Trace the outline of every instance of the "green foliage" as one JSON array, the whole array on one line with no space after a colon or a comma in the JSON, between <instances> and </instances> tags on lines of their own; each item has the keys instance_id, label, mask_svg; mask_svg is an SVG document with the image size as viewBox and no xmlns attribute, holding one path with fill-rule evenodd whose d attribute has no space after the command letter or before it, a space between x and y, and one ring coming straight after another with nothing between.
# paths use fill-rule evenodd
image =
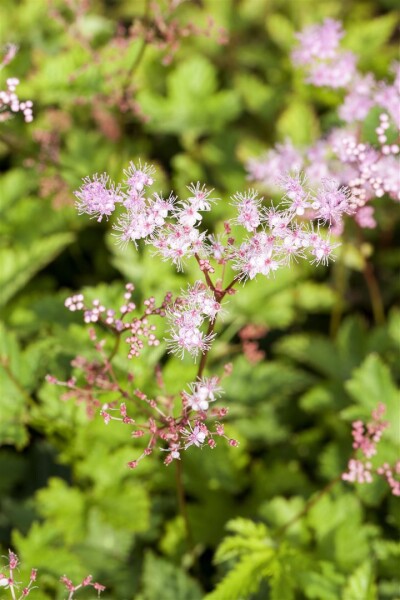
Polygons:
<instances>
[{"instance_id":1,"label":"green foliage","mask_svg":"<svg viewBox=\"0 0 400 600\"><path fill-rule=\"evenodd\" d=\"M145 558L142 583L143 587L142 596L143 600L157 600L162 597L166 600L175 600L178 598L182 600L200 600L202 596L201 590L195 581L189 577L182 571L164 559L155 556L152 552L148 552Z\"/></svg>"},{"instance_id":2,"label":"green foliage","mask_svg":"<svg viewBox=\"0 0 400 600\"><path fill-rule=\"evenodd\" d=\"M237 94L233 91L217 91L216 69L205 57L195 56L181 63L178 68L171 73L166 81L167 93L165 97L143 90L138 97L139 102L146 107L146 111L150 118L149 129L161 133L173 133L181 135L185 139L193 141L204 133L213 133L220 130L236 117L240 109Z\"/></svg>"},{"instance_id":3,"label":"green foliage","mask_svg":"<svg viewBox=\"0 0 400 600\"><path fill-rule=\"evenodd\" d=\"M142 37L117 46L112 39L120 24L130 25L134 17L148 24L147 1L91 2L88 10L74 15L64 0L51 2L66 23L51 17L47 0L2 1L0 9L1 43L15 42L21 46L15 60L1 71L0 89L8 76L20 78L19 97L34 100L34 123L25 125L18 116L0 125L1 192L0 197L0 555L11 547L21 556L20 581L28 580L31 567L39 568L39 587L29 595L34 600L65 599L59 578L64 573L77 582L90 573L108 588L101 598L117 600L397 600L399 596L399 510L382 479L366 487L339 481L351 454L351 420L367 420L379 401L386 403L389 424L372 465L397 459L400 434L399 393L400 310L393 307L399 295L398 208L384 197L376 202L378 230L364 230L364 240L349 226L332 270L295 264L268 280L251 281L227 299L224 318L217 324L218 341L210 354L209 374L222 374L225 363L232 363L232 373L223 380L227 435L240 440L240 447L190 448L181 459L190 533L177 499L175 465L163 467L161 452L146 458L134 472L125 465L144 451L144 441L130 438L130 429L114 421L106 427L97 413L89 420L85 406L44 381L48 372L63 380L78 374L69 363L76 355L97 358L80 317L65 310L64 298L83 288L87 297L118 306L126 281L135 283L135 303L152 296L161 301L167 289L177 294L188 279L153 256L148 246L116 247L109 225L76 215L72 194L84 176L105 171L119 179L131 159L156 164L160 191L183 194L191 181L205 181L219 198L216 222L206 221L209 231L222 232L224 220L232 214L229 195L248 187L242 163L288 137L299 146L312 142L338 122L334 111L341 100L341 94L307 87L288 59L296 30L327 17L344 18L346 47L361 53L361 70L384 77L398 50L392 42L397 20L393 0L284 0L209 0L181 3L170 19L206 27L209 16L216 22L209 36L185 35L170 65L163 65L164 49L142 45ZM161 363L167 393L179 393L197 373L191 360L171 361L164 345L145 351L142 361L127 360L127 346L121 342L113 364L121 382L126 383L128 369L134 374L134 384L152 395L155 389L154 368ZM239 332L248 323L267 328L259 346L266 356L256 364L243 355ZM386 318L377 317L367 271L375 276ZM378 115L372 110L363 123L363 135L374 142ZM226 46L217 45L218 27L226 27L230 38ZM115 340L103 329L96 329L108 352ZM187 278L197 278L196 264L187 264ZM116 396L106 391L100 402L110 402ZM137 421L142 419L133 405L128 409ZM80 597L95 597L84 589ZM165 11L167 0L156 3Z\"/></svg>"}]
</instances>

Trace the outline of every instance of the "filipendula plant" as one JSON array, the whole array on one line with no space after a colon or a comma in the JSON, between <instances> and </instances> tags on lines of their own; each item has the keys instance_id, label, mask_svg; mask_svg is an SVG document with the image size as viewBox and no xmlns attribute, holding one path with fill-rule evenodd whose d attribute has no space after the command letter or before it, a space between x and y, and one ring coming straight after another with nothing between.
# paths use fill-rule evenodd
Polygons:
<instances>
[{"instance_id":1,"label":"filipendula plant","mask_svg":"<svg viewBox=\"0 0 400 600\"><path fill-rule=\"evenodd\" d=\"M66 307L72 311L82 311L86 324L101 323L119 339L126 340L128 357L138 360L144 345L157 346L164 341L169 352L182 359L188 353L198 364L197 376L177 398L161 393L159 397L150 400L142 390L129 391L121 386L112 365L114 351L108 356L92 328L91 335L101 358L96 366L78 357L73 363L85 372L86 387L80 388L74 379L65 383L75 395L95 397L94 389L115 391L115 399L100 407L105 423L117 419L133 428L133 437L148 436L148 443L142 455L128 463L135 468L139 460L158 447L167 453L165 464L180 459L181 452L192 446L214 448L219 438L224 437L233 447L238 443L227 436L221 421L228 411L225 407L219 407L218 401L223 392L220 375L205 376L207 357L216 336L217 319L224 307L224 300L239 291L248 280L271 277L279 268L290 267L293 261L308 260L314 265L327 264L339 242L330 235L331 227L356 208L352 196L346 188L326 182L316 190L312 189L300 174L282 176L280 183L283 193L279 206L266 204L254 189L237 193L231 198L235 216L225 221L223 234L208 233L203 224L203 213L211 213L218 200L206 186L198 182L189 186L187 198L179 199L172 193L166 198L156 192L151 194L148 190L154 183L154 170L152 166L131 163L126 171L124 181L116 184L105 174L85 178L82 187L75 193L78 212L101 220L115 214L114 233L119 244L138 244L142 241L152 247L155 258L170 262L181 272L189 260L196 261L200 278L189 283L176 298L166 289L158 307L155 298L148 298L141 313L131 298L134 285L127 284L122 305L117 309L103 306L100 299L95 299L90 306L81 293L66 299ZM128 415L131 401L142 406L146 421L139 425ZM156 318L164 318L167 322L167 337L162 341L157 335ZM63 383L50 376L48 380L54 383ZM224 375L229 375L229 365L225 365ZM177 416L177 401L181 407Z\"/></svg>"}]
</instances>

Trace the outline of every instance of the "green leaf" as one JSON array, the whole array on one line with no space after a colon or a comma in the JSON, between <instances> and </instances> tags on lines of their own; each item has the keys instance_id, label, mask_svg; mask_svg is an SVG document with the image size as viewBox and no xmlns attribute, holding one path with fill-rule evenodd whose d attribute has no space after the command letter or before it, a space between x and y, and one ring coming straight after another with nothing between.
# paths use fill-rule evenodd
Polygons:
<instances>
[{"instance_id":1,"label":"green leaf","mask_svg":"<svg viewBox=\"0 0 400 600\"><path fill-rule=\"evenodd\" d=\"M181 134L190 142L202 134L212 131L219 131L230 121L236 117L240 110L239 98L236 91L231 90L217 91L217 79L215 66L203 56L192 56L182 63L168 75L167 85L168 91L166 96L157 95L149 90L144 90L138 94L138 100L145 112L150 118L147 127L151 130L166 133L174 133Z\"/></svg>"},{"instance_id":2,"label":"green leaf","mask_svg":"<svg viewBox=\"0 0 400 600\"><path fill-rule=\"evenodd\" d=\"M136 485L132 480L123 484L116 485L106 488L100 487L93 495L100 512L104 520L115 528L128 532L133 533L146 531L149 527L150 509L150 502L149 497L145 489Z\"/></svg>"},{"instance_id":3,"label":"green leaf","mask_svg":"<svg viewBox=\"0 0 400 600\"><path fill-rule=\"evenodd\" d=\"M388 325L389 334L394 341L399 352L400 348L400 309L394 307L389 314Z\"/></svg>"},{"instance_id":4,"label":"green leaf","mask_svg":"<svg viewBox=\"0 0 400 600\"><path fill-rule=\"evenodd\" d=\"M181 569L173 565L164 559L157 557L152 553L148 552L145 558L142 582L144 600L184 600L201 600L203 595L198 584L192 579Z\"/></svg>"},{"instance_id":5,"label":"green leaf","mask_svg":"<svg viewBox=\"0 0 400 600\"><path fill-rule=\"evenodd\" d=\"M283 337L275 346L280 355L288 357L312 367L317 371L336 380L342 378L345 368L336 349L330 340L321 336L300 334Z\"/></svg>"},{"instance_id":6,"label":"green leaf","mask_svg":"<svg viewBox=\"0 0 400 600\"><path fill-rule=\"evenodd\" d=\"M377 589L374 580L371 563L367 561L361 565L356 570L349 578L343 592L342 600L377 600Z\"/></svg>"},{"instance_id":7,"label":"green leaf","mask_svg":"<svg viewBox=\"0 0 400 600\"><path fill-rule=\"evenodd\" d=\"M372 55L381 49L384 44L388 41L396 28L398 20L395 11L385 15L353 24L348 24L346 36L346 47L358 54L365 60Z\"/></svg>"},{"instance_id":8,"label":"green leaf","mask_svg":"<svg viewBox=\"0 0 400 600\"><path fill-rule=\"evenodd\" d=\"M275 13L273 14L269 14L266 21L266 27L269 37L280 47L287 52L289 52L293 45L294 41L294 32L295 34L293 23L288 17L280 13Z\"/></svg>"},{"instance_id":9,"label":"green leaf","mask_svg":"<svg viewBox=\"0 0 400 600\"><path fill-rule=\"evenodd\" d=\"M1 175L1 181L0 208L0 214L2 217L6 215L6 211L14 205L20 198L28 193L32 189L35 182L32 178L26 176L26 170L22 169L13 169L8 172Z\"/></svg>"},{"instance_id":10,"label":"green leaf","mask_svg":"<svg viewBox=\"0 0 400 600\"><path fill-rule=\"evenodd\" d=\"M362 416L366 418L370 417L371 411L375 409L379 403L386 404L386 410L385 417L390 424L384 435L387 439L391 439L397 445L400 438L400 393L393 380L389 369L377 354L371 354L365 360L359 368L355 370L350 380L346 382L346 389L353 398L364 410Z\"/></svg>"},{"instance_id":11,"label":"green leaf","mask_svg":"<svg viewBox=\"0 0 400 600\"><path fill-rule=\"evenodd\" d=\"M262 523L257 523L250 520L238 517L229 521L226 526L228 530L236 535L227 536L221 543L218 548L214 558L214 562L219 563L239 557L244 554L262 552L264 552L269 546L272 550L274 544L270 538L267 527Z\"/></svg>"},{"instance_id":12,"label":"green leaf","mask_svg":"<svg viewBox=\"0 0 400 600\"><path fill-rule=\"evenodd\" d=\"M341 593L341 588L345 580L344 576L341 573L337 572L334 565L330 563L321 561L316 565L312 571L305 572L301 574L301 581L302 589L306 592L306 597L312 600L339 600Z\"/></svg>"},{"instance_id":13,"label":"green leaf","mask_svg":"<svg viewBox=\"0 0 400 600\"><path fill-rule=\"evenodd\" d=\"M0 398L0 444L11 444L20 449L24 447L28 441L28 432L26 427L28 422L28 416L27 412L30 399L29 395L25 388L22 374L24 367L18 343L15 334L8 332L1 322L0 325L0 387L1 391Z\"/></svg>"},{"instance_id":14,"label":"green leaf","mask_svg":"<svg viewBox=\"0 0 400 600\"><path fill-rule=\"evenodd\" d=\"M281 139L290 138L294 144L311 144L318 136L319 131L318 122L312 107L294 96L279 118L277 124L277 130Z\"/></svg>"},{"instance_id":15,"label":"green leaf","mask_svg":"<svg viewBox=\"0 0 400 600\"><path fill-rule=\"evenodd\" d=\"M64 480L54 477L49 480L47 487L40 490L36 496L36 503L40 514L46 518L48 523L51 523L55 532L59 533L68 545L81 539L85 528L85 498L83 494L79 489L68 486Z\"/></svg>"},{"instance_id":16,"label":"green leaf","mask_svg":"<svg viewBox=\"0 0 400 600\"><path fill-rule=\"evenodd\" d=\"M242 558L218 585L214 591L205 596L204 600L247 600L252 594L258 590L261 582L267 575L271 573L271 560L273 556L273 550L266 548L263 552L253 553Z\"/></svg>"},{"instance_id":17,"label":"green leaf","mask_svg":"<svg viewBox=\"0 0 400 600\"><path fill-rule=\"evenodd\" d=\"M68 245L74 240L74 235L70 233L58 233L49 236L43 239L36 239L29 247L2 248L0 251L0 263L2 267L0 275L0 284L1 288L0 305L4 305L40 270L49 263Z\"/></svg>"}]
</instances>

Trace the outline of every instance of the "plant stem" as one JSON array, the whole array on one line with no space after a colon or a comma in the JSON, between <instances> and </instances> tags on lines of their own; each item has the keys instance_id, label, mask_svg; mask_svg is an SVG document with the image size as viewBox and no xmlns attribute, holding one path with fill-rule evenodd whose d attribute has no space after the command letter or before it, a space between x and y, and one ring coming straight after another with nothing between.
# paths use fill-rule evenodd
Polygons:
<instances>
[{"instance_id":1,"label":"plant stem","mask_svg":"<svg viewBox=\"0 0 400 600\"><path fill-rule=\"evenodd\" d=\"M36 405L33 399L28 393L16 377L10 367L9 362L7 357L1 355L0 360L0 364L3 368L7 375L14 385L25 399L28 405Z\"/></svg>"},{"instance_id":2,"label":"plant stem","mask_svg":"<svg viewBox=\"0 0 400 600\"><path fill-rule=\"evenodd\" d=\"M122 87L123 91L123 96L126 96L131 79L134 73L139 66L143 58L147 45L147 41L144 35L143 37L142 44L131 66L128 70L126 74L125 81ZM143 21L146 21L149 15L150 7L150 0L146 0L146 2L143 17L142 16Z\"/></svg>"},{"instance_id":3,"label":"plant stem","mask_svg":"<svg viewBox=\"0 0 400 600\"><path fill-rule=\"evenodd\" d=\"M184 487L183 480L183 466L182 459L175 461L176 465L176 484L179 509L184 522L186 535L187 544L189 549L193 549L193 538L190 523L188 516L187 506Z\"/></svg>"},{"instance_id":4,"label":"plant stem","mask_svg":"<svg viewBox=\"0 0 400 600\"><path fill-rule=\"evenodd\" d=\"M370 262L366 261L365 266L363 273L369 292L374 320L376 325L380 325L384 324L385 320L384 306L378 282L376 278L374 273L373 268Z\"/></svg>"},{"instance_id":5,"label":"plant stem","mask_svg":"<svg viewBox=\"0 0 400 600\"><path fill-rule=\"evenodd\" d=\"M176 482L178 501L181 514L185 524L187 543L189 548L193 548L193 538L189 521L183 481L183 466L182 459L175 461L176 465ZM237 275L226 288L222 290L217 290L213 284L207 272L204 272L207 284L210 289L213 293L216 300L220 302L224 297L233 287L238 280ZM197 374L197 379L201 379L204 372L209 354L209 348L202 355ZM216 317L214 320L209 322L208 330L206 336L210 335L214 332L216 321ZM195 254L198 264L200 259Z\"/></svg>"},{"instance_id":6,"label":"plant stem","mask_svg":"<svg viewBox=\"0 0 400 600\"><path fill-rule=\"evenodd\" d=\"M198 371L197 374L197 379L201 378L205 369L209 352L209 350L206 350L202 355L199 365ZM207 336L212 334L214 330L216 321L216 319L212 320L214 321L210 321L207 331Z\"/></svg>"},{"instance_id":7,"label":"plant stem","mask_svg":"<svg viewBox=\"0 0 400 600\"><path fill-rule=\"evenodd\" d=\"M345 291L346 293L347 276L346 267L343 260L335 263L334 268L335 290L338 296L331 313L330 326L330 334L332 338L335 338L340 325L341 319L343 312Z\"/></svg>"}]
</instances>

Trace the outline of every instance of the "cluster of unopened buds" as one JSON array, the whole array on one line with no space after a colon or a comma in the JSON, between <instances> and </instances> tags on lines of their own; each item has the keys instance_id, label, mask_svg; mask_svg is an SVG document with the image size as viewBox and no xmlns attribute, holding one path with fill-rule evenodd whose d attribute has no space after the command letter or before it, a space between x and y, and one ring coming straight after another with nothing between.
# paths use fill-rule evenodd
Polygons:
<instances>
[{"instance_id":1,"label":"cluster of unopened buds","mask_svg":"<svg viewBox=\"0 0 400 600\"><path fill-rule=\"evenodd\" d=\"M9 590L11 595L12 600L21 600L27 597L36 586L33 585L37 577L37 570L32 568L28 584L20 590L21 583L15 580L15 572L18 568L19 562L18 556L9 549L7 560L8 564L7 567L8 573L6 574L0 570L0 588L4 588Z\"/></svg>"},{"instance_id":2,"label":"cluster of unopened buds","mask_svg":"<svg viewBox=\"0 0 400 600\"><path fill-rule=\"evenodd\" d=\"M385 430L390 424L382 418L386 410L385 404L380 403L376 409L372 412L372 420L366 424L361 421L353 421L352 428L353 446L355 457L351 458L348 463L348 470L342 476L343 481L362 483L372 483L374 472L384 478L388 483L393 495L400 496L400 479L396 478L400 473L400 459L393 467L387 463L373 470L371 458L377 454L377 446Z\"/></svg>"},{"instance_id":3,"label":"cluster of unopened buds","mask_svg":"<svg viewBox=\"0 0 400 600\"><path fill-rule=\"evenodd\" d=\"M235 447L239 444L237 440L230 438L226 435L224 426L217 420L226 417L228 410L224 408L210 408L210 404L216 401L223 392L219 385L220 381L218 377L203 377L188 385L190 391L183 391L181 395L182 409L180 417L173 417L175 397L159 397L155 400L149 399L141 390L135 390L133 395L154 411L154 417L150 417L146 422L140 425L132 418L128 416L126 404L122 402L119 407L104 405L101 414L107 426L111 421L118 421L133 427L132 438L141 438L146 434L150 437L146 447L138 458L128 463L129 468L136 468L142 459L151 455L159 442L162 451L168 452L163 464L169 465L173 460L180 459L181 452L192 446L201 447L205 445L212 449L217 445L216 439L221 438L226 439L229 445ZM206 425L205 421L211 419L215 421L213 426ZM226 373L230 371L228 366Z\"/></svg>"},{"instance_id":4,"label":"cluster of unopened buds","mask_svg":"<svg viewBox=\"0 0 400 600\"><path fill-rule=\"evenodd\" d=\"M247 166L249 178L270 189L276 188L282 172L289 170L293 172L303 171L312 185L324 179L333 180L338 187L345 186L351 192L355 206L354 219L361 228L375 228L374 208L366 203L386 194L395 201L400 201L399 155L400 125L400 63L393 66L394 82L377 81L371 73L364 75L356 70L357 57L350 52L342 50L339 44L345 33L338 21L328 19L322 24L308 27L298 34L298 46L292 54L295 65L306 67L309 82L318 87L344 88L346 92L344 100L337 112L346 125L333 129L328 135L311 146L300 151L288 140L283 144L278 144L263 156L249 160ZM374 143L362 139L362 125L372 109L378 111L378 122L375 130L377 139ZM336 232L340 234L341 222L335 225Z\"/></svg>"},{"instance_id":5,"label":"cluster of unopened buds","mask_svg":"<svg viewBox=\"0 0 400 600\"><path fill-rule=\"evenodd\" d=\"M130 345L129 358L134 356L138 357L146 342L148 346L158 346L160 341L155 334L156 326L149 323L148 318L151 316L165 317L172 298L171 293L167 292L160 306L156 306L154 296L143 301L144 306L143 313L139 316L133 316L132 314L137 308L136 304L131 300L134 287L133 283L128 283L125 287L124 300L118 311L110 308L106 309L99 299L94 299L90 305L86 305L84 295L82 294L76 294L66 299L65 304L66 308L72 312L79 311L83 311L84 315L84 322L88 324L101 323L108 329L117 334L129 333L129 337L126 337L126 342Z\"/></svg>"},{"instance_id":6,"label":"cluster of unopened buds","mask_svg":"<svg viewBox=\"0 0 400 600\"><path fill-rule=\"evenodd\" d=\"M46 378L49 383L66 387L67 391L63 396L64 400L72 398L85 405L88 416L92 417L99 408L106 425L115 420L133 426L132 437L137 439L149 435L149 441L139 458L128 463L131 468L135 468L141 459L151 454L158 444L167 454L165 465L180 457L180 452L193 445L199 447L206 443L211 449L216 446L215 438L225 438L232 447L238 443L226 435L222 424L216 420L224 418L228 412L226 408L210 407L222 394L218 377L200 377L188 386L190 391L182 392L180 400L182 407L180 417L174 417L177 398L160 393L155 399L150 399L139 389L132 391L119 382L112 364L115 348L109 355L105 351L105 340L99 338L92 327L88 333L99 355L99 360L91 361L79 355L70 364L83 375L84 383L78 383L76 376L62 382L50 374ZM207 348L215 335L205 336L200 328L204 318L214 319L220 307L204 284L198 282L173 303L171 294L167 293L161 306L156 308L154 298L145 299L143 313L140 317L132 316L137 306L132 300L133 284L125 285L124 302L118 311L108 309L97 299L87 306L84 294L76 294L65 301L66 306L71 312L82 311L86 323L99 324L114 334L118 343L123 336L130 347L128 357L138 357L146 342L148 346L157 346L161 341L154 335L155 326L148 323L148 317L155 315L167 318L171 323L171 339L167 340L170 348L176 348L180 354L185 350L192 352ZM127 406L130 402L147 420L141 424L128 415ZM115 394L115 399L104 404L100 399L102 393ZM162 391L163 386L160 368L156 378ZM213 427L207 427L204 422L209 419L216 421ZM128 373L128 385L134 381L134 376ZM225 368L225 375L229 374L230 368L228 364Z\"/></svg>"},{"instance_id":7,"label":"cluster of unopened buds","mask_svg":"<svg viewBox=\"0 0 400 600\"><path fill-rule=\"evenodd\" d=\"M16 92L17 87L20 82L18 78L14 77L11 77L6 80L6 90L0 90L0 121L5 121L11 118L13 114L20 112L23 114L24 120L28 123L33 121L33 104L31 100L21 101L20 100ZM10 44L7 48L6 52L0 65L0 70L8 64L14 57L17 52L17 46Z\"/></svg>"},{"instance_id":8,"label":"cluster of unopened buds","mask_svg":"<svg viewBox=\"0 0 400 600\"><path fill-rule=\"evenodd\" d=\"M60 577L61 584L62 582L69 593L67 600L72 600L74 597L74 593L79 590L86 587L91 586L97 591L98 595L106 589L103 585L97 582L93 582L93 577L90 575L83 579L81 583L74 585L70 579L65 576Z\"/></svg>"},{"instance_id":9,"label":"cluster of unopened buds","mask_svg":"<svg viewBox=\"0 0 400 600\"><path fill-rule=\"evenodd\" d=\"M34 584L37 579L37 569L31 569L31 571L28 584L20 590L22 584L15 579L16 571L18 570L20 562L18 556L9 549L7 560L7 575L0 569L0 588L8 589L12 600L22 600L29 596L30 592L38 587ZM91 581L94 580L90 574L79 584L75 585L65 576L61 577L60 580L65 586L69 593L67 600L73 600L75 592L87 586L92 586L99 594L107 588L99 583Z\"/></svg>"}]
</instances>

